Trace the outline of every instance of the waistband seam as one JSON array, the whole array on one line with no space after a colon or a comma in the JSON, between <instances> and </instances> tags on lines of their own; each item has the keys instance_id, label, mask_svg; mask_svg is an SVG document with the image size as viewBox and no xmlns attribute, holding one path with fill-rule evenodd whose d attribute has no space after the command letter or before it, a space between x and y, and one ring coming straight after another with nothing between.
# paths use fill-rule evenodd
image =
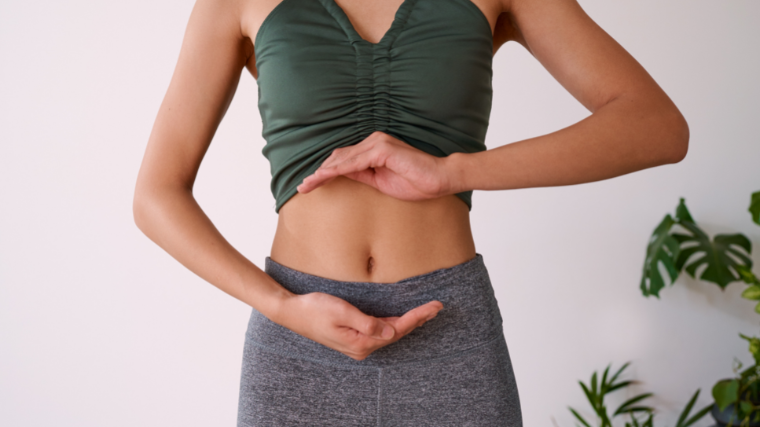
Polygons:
<instances>
[{"instance_id":1,"label":"waistband seam","mask_svg":"<svg viewBox=\"0 0 760 427\"><path fill-rule=\"evenodd\" d=\"M383 388L382 380L383 374L383 369L379 367L378 372L378 384L377 391L378 389L377 398L377 427L382 427L381 419L382 421L381 415L381 411L382 407L381 400L382 396L381 392Z\"/></svg>"},{"instance_id":2,"label":"waistband seam","mask_svg":"<svg viewBox=\"0 0 760 427\"><path fill-rule=\"evenodd\" d=\"M246 343L259 348L260 350L275 354L292 359L303 360L322 365L330 366L347 369L370 370L380 370L388 368L418 364L438 362L459 357L468 353L473 352L494 342L504 338L503 329L501 329L496 336L484 342L457 352L443 356L423 359L414 359L386 365L381 365L363 366L347 363L333 362L325 361L311 357L305 356L295 356L289 353L272 348L249 338Z\"/></svg>"}]
</instances>

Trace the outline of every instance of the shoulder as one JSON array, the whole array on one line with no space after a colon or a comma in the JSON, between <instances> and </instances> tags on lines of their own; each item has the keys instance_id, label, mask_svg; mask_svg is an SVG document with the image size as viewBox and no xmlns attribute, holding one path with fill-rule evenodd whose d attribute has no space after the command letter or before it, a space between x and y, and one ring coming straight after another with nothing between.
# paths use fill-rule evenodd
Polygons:
<instances>
[{"instance_id":1,"label":"shoulder","mask_svg":"<svg viewBox=\"0 0 760 427\"><path fill-rule=\"evenodd\" d=\"M242 36L242 32L241 19L247 2L243 0L196 0L193 7L190 20L199 30L211 31L215 33L225 33L231 36Z\"/></svg>"},{"instance_id":2,"label":"shoulder","mask_svg":"<svg viewBox=\"0 0 760 427\"><path fill-rule=\"evenodd\" d=\"M249 57L252 53L247 44L248 37L245 30L245 17L252 4L259 3L263 0L195 0L187 32L189 36L196 35L214 42L234 45L241 51L244 56Z\"/></svg>"},{"instance_id":3,"label":"shoulder","mask_svg":"<svg viewBox=\"0 0 760 427\"><path fill-rule=\"evenodd\" d=\"M530 38L535 39L546 33L559 33L570 28L578 29L582 28L587 29L595 26L580 5L577 0L495 0L501 2L504 11L497 22L497 30L505 41L515 41L521 44L533 55L535 50L530 47Z\"/></svg>"},{"instance_id":4,"label":"shoulder","mask_svg":"<svg viewBox=\"0 0 760 427\"><path fill-rule=\"evenodd\" d=\"M241 0L195 0L193 10L210 17L212 16L217 19L223 19L225 23L229 23L239 19L242 11L251 1ZM262 0L253 0L254 3Z\"/></svg>"}]
</instances>

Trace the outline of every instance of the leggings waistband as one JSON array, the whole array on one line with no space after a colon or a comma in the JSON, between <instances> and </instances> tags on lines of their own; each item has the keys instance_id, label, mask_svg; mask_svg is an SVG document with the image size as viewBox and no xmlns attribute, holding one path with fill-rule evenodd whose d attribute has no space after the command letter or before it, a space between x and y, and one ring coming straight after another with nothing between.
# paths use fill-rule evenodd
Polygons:
<instances>
[{"instance_id":1,"label":"leggings waistband","mask_svg":"<svg viewBox=\"0 0 760 427\"><path fill-rule=\"evenodd\" d=\"M253 309L245 338L249 344L286 356L306 359L328 364L359 368L383 366L449 357L461 353L469 351L497 339L502 339L502 319L482 254L477 253L474 258L451 267L439 269L392 283L354 282L334 280L294 270L266 257L264 271L285 288L296 294L319 292L330 294L345 300L367 314L378 317L400 316L413 308L433 300L441 301L444 307L436 317L394 343L377 350L360 362L293 332L271 321Z\"/></svg>"}]
</instances>

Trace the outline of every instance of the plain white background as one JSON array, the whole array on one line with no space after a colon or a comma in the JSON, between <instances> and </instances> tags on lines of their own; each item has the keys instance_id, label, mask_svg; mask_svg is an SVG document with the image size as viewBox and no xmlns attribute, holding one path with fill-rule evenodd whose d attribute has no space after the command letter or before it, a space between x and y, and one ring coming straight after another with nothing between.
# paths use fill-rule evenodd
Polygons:
<instances>
[{"instance_id":1,"label":"plain white background","mask_svg":"<svg viewBox=\"0 0 760 427\"><path fill-rule=\"evenodd\" d=\"M153 121L171 77L193 1L5 1L0 4L0 389L0 426L231 426L235 424L243 339L250 308L192 274L148 239L134 225L131 205L134 182ZM760 227L752 223L747 208L751 191L760 190L759 145L760 3L754 0L675 0L659 1L581 0L587 13L642 63L682 110L691 127L690 149L685 161L596 183L565 187L475 193L471 215L477 250L485 259L501 306L527 427L575 425L566 407L570 404L590 416L577 379L587 380L593 370L633 361L629 376L643 382L635 391L655 391L651 404L660 408L658 427L672 426L677 412L696 389L701 388L700 406L710 403L709 391L716 380L730 375L733 357L749 362L747 347L737 333L757 334L760 318L740 295L745 286L735 282L725 290L683 276L657 300L643 298L638 288L647 238L660 220L684 196L695 218L709 233L742 232L760 246ZM195 193L202 207L229 241L260 267L269 251L277 219L269 187L270 169L263 155L256 82L245 70L238 91L199 172ZM494 102L486 145L492 148L566 127L590 114L520 45L510 42L494 57Z\"/></svg>"}]
</instances>

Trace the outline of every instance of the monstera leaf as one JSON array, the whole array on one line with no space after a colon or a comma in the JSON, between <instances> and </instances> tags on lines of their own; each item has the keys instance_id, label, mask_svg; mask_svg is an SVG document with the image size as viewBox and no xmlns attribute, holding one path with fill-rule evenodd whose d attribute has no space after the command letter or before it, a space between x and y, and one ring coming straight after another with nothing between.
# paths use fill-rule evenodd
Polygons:
<instances>
[{"instance_id":1,"label":"monstera leaf","mask_svg":"<svg viewBox=\"0 0 760 427\"><path fill-rule=\"evenodd\" d=\"M640 286L644 296L654 295L659 298L659 292L665 287L665 280L659 269L661 263L673 283L683 269L692 277L714 283L723 289L731 282L742 280L751 285L756 285L744 298L760 301L760 282L751 271L752 261L748 256L751 252L751 243L747 237L742 234L720 234L715 236L713 240L699 228L685 205L684 198L680 198L675 217L667 215L653 232L648 244ZM687 233L671 231L676 224L684 229ZM760 192L753 194L753 203L760 198ZM760 302L756 307L756 311L760 314ZM760 211L760 199L757 207Z\"/></svg>"},{"instance_id":2,"label":"monstera leaf","mask_svg":"<svg viewBox=\"0 0 760 427\"><path fill-rule=\"evenodd\" d=\"M748 210L751 212L753 221L759 225L760 225L760 191L759 191L752 194L751 198L751 202L750 206Z\"/></svg>"},{"instance_id":3,"label":"monstera leaf","mask_svg":"<svg viewBox=\"0 0 760 427\"><path fill-rule=\"evenodd\" d=\"M671 228L676 222L669 213L656 228L650 238L646 253L642 278L640 283L640 287L644 296L653 295L659 299L659 291L665 286L665 282L659 271L658 265L661 261L670 277L671 283L675 281L678 276L680 269L676 267L675 262L680 250L679 243L670 233Z\"/></svg>"},{"instance_id":4,"label":"monstera leaf","mask_svg":"<svg viewBox=\"0 0 760 427\"><path fill-rule=\"evenodd\" d=\"M687 208L682 197L676 212L676 222L691 234L672 233L672 237L676 239L681 247L676 260L675 266L678 271L685 269L688 274L694 278L715 283L723 289L730 283L741 279L735 271L741 266L752 268L752 261L744 252L737 249L742 248L747 254L751 253L751 243L747 237L741 234L720 234L715 236L713 240L696 225ZM703 265L707 266L697 278L696 272ZM737 261L728 254L735 256L740 261Z\"/></svg>"}]
</instances>

